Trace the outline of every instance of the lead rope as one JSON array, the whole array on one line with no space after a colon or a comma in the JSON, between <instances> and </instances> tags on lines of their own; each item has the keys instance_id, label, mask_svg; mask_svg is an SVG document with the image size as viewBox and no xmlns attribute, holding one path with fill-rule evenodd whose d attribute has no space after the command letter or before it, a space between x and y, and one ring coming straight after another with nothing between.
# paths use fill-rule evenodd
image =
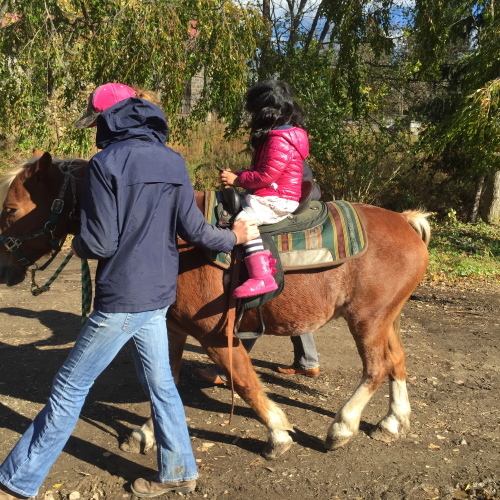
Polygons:
<instances>
[{"instance_id":1,"label":"lead rope","mask_svg":"<svg viewBox=\"0 0 500 500\"><path fill-rule=\"evenodd\" d=\"M30 270L32 278L31 288L31 292L33 296L37 296L45 292L50 290L50 286L55 280L72 257L74 252L70 252L65 258L61 264L48 281L42 286L38 286L35 281L35 274L37 270L40 270L40 268L36 267Z\"/></svg>"},{"instance_id":2,"label":"lead rope","mask_svg":"<svg viewBox=\"0 0 500 500\"><path fill-rule=\"evenodd\" d=\"M85 323L88 315L91 309L92 295L92 283L91 279L90 270L87 259L82 258L81 261L82 288L82 315L81 313L82 327Z\"/></svg>"},{"instance_id":3,"label":"lead rope","mask_svg":"<svg viewBox=\"0 0 500 500\"><path fill-rule=\"evenodd\" d=\"M81 315L82 327L85 323L88 315L91 309L92 295L92 284L90 270L87 259L81 258L81 266L82 304ZM31 292L33 296L38 296L45 292L50 290L51 285L59 275L72 257L73 257L74 253L70 251L53 275L44 285L38 286L35 281L35 273L39 268L30 269L32 275Z\"/></svg>"}]
</instances>

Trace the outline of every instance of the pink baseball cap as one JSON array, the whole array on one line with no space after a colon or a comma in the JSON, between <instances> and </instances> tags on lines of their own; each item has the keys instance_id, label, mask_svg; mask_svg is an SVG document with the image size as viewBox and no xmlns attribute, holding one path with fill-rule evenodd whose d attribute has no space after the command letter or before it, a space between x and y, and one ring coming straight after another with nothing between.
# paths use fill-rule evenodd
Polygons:
<instances>
[{"instance_id":1,"label":"pink baseball cap","mask_svg":"<svg viewBox=\"0 0 500 500\"><path fill-rule=\"evenodd\" d=\"M136 96L136 91L132 88L119 83L108 83L99 87L89 96L88 101L87 109L80 119L75 122L75 127L80 128L94 127L97 117L101 112L123 100Z\"/></svg>"}]
</instances>

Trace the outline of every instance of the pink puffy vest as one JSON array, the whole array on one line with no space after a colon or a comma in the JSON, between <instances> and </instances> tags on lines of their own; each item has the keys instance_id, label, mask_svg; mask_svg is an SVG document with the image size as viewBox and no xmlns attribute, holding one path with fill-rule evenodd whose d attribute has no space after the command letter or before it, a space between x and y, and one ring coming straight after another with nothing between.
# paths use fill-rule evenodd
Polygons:
<instances>
[{"instance_id":1,"label":"pink puffy vest","mask_svg":"<svg viewBox=\"0 0 500 500\"><path fill-rule=\"evenodd\" d=\"M299 201L301 194L301 188L303 172L303 162L309 153L309 142L306 130L298 127L293 127L285 129L278 129L270 131L267 141L255 151L254 164L252 168L248 170L237 172L241 187L252 190L255 195L263 197L268 196L277 196L281 198Z\"/></svg>"}]
</instances>

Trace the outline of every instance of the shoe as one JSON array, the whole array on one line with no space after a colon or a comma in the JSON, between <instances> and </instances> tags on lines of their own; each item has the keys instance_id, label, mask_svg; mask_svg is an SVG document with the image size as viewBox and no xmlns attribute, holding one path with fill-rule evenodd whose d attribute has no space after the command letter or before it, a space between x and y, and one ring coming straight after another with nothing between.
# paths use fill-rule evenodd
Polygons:
<instances>
[{"instance_id":1,"label":"shoe","mask_svg":"<svg viewBox=\"0 0 500 500\"><path fill-rule=\"evenodd\" d=\"M218 385L228 385L228 382L221 377L213 366L211 366L204 368L199 368L195 371L205 380L213 384Z\"/></svg>"},{"instance_id":2,"label":"shoe","mask_svg":"<svg viewBox=\"0 0 500 500\"><path fill-rule=\"evenodd\" d=\"M320 372L319 366L311 369L305 369L298 367L293 366L285 367L277 366L276 370L280 373L287 375L302 375L313 378L318 376Z\"/></svg>"},{"instance_id":3,"label":"shoe","mask_svg":"<svg viewBox=\"0 0 500 500\"><path fill-rule=\"evenodd\" d=\"M16 500L20 499L27 500L34 500L33 496L30 498L25 496L19 495L13 492L4 486L2 484L0 487L0 500Z\"/></svg>"},{"instance_id":4,"label":"shoe","mask_svg":"<svg viewBox=\"0 0 500 500\"><path fill-rule=\"evenodd\" d=\"M145 479L143 478L138 478L132 483L131 488L134 495L140 498L149 498L159 496L169 492L173 492L186 494L195 490L196 486L196 480L185 481L181 482L163 483Z\"/></svg>"},{"instance_id":5,"label":"shoe","mask_svg":"<svg viewBox=\"0 0 500 500\"><path fill-rule=\"evenodd\" d=\"M244 258L248 273L249 279L235 289L233 293L233 298L245 298L264 294L278 289L278 285L275 280L273 275L276 271L273 266L276 261L271 258L271 252L268 250L263 250L252 254Z\"/></svg>"}]
</instances>

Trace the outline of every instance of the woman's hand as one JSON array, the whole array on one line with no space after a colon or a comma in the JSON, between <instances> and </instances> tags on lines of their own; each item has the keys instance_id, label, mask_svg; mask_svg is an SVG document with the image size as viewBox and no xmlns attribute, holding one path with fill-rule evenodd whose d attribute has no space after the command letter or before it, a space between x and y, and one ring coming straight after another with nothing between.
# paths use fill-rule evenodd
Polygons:
<instances>
[{"instance_id":1,"label":"woman's hand","mask_svg":"<svg viewBox=\"0 0 500 500\"><path fill-rule=\"evenodd\" d=\"M80 258L75 249L73 245L73 240L71 243L71 249L73 253L76 257Z\"/></svg>"},{"instance_id":2,"label":"woman's hand","mask_svg":"<svg viewBox=\"0 0 500 500\"><path fill-rule=\"evenodd\" d=\"M260 236L260 232L257 225L256 221L249 221L242 219L234 221L232 231L236 236L236 244L242 244L252 240Z\"/></svg>"},{"instance_id":3,"label":"woman's hand","mask_svg":"<svg viewBox=\"0 0 500 500\"><path fill-rule=\"evenodd\" d=\"M224 185L228 185L238 187L240 186L238 176L231 171L230 169L226 169L226 170L221 172L220 175L220 179L222 184Z\"/></svg>"}]
</instances>

